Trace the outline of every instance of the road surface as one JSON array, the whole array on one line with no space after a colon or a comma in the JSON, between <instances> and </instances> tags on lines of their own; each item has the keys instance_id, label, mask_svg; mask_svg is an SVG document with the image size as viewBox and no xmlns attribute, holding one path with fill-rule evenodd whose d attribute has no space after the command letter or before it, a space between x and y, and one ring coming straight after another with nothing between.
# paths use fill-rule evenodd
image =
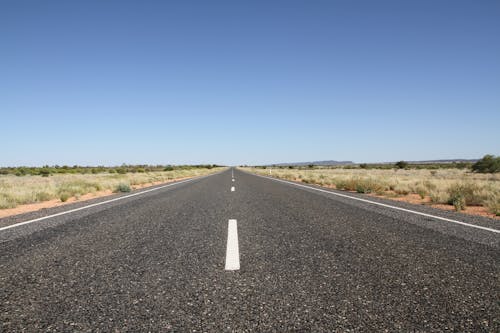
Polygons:
<instances>
[{"instance_id":1,"label":"road surface","mask_svg":"<svg viewBox=\"0 0 500 333\"><path fill-rule=\"evenodd\" d=\"M87 332L332 332L498 332L500 323L500 260L498 222L451 213L441 213L428 208L374 200L485 227L480 229L326 193L248 174L238 170L229 169L221 173L22 225L5 228L21 221L60 212L61 208L0 221L0 331Z\"/></svg>"}]
</instances>

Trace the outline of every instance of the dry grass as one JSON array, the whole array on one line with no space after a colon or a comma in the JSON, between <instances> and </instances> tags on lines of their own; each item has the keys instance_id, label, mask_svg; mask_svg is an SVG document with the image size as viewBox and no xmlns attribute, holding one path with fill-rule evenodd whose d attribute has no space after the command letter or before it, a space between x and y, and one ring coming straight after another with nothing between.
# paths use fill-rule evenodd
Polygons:
<instances>
[{"instance_id":1,"label":"dry grass","mask_svg":"<svg viewBox=\"0 0 500 333\"><path fill-rule=\"evenodd\" d=\"M439 204L447 204L454 205L457 210L463 209L467 206L484 206L493 214L500 215L500 174L478 174L459 169L426 170L422 169L396 169L392 170L370 169L315 168L311 169L300 169L276 168L270 169L250 168L244 170L263 175L271 175L275 177L335 188L343 190L356 191L360 193L373 193L389 197L402 197L412 194L418 194L423 201Z\"/></svg>"},{"instance_id":2,"label":"dry grass","mask_svg":"<svg viewBox=\"0 0 500 333\"><path fill-rule=\"evenodd\" d=\"M24 176L20 177L12 175L0 175L0 209L4 209L13 208L19 205L28 204L46 201L54 199L58 199L64 202L71 198L78 198L83 195L107 190L116 191L126 191L127 187L132 187L145 184L171 181L171 180L190 177L205 175L221 171L222 168L202 169L204 168L196 168L192 169L183 169L170 171L143 173L109 174L111 173L89 174L57 174L49 177L35 176Z\"/></svg>"}]
</instances>

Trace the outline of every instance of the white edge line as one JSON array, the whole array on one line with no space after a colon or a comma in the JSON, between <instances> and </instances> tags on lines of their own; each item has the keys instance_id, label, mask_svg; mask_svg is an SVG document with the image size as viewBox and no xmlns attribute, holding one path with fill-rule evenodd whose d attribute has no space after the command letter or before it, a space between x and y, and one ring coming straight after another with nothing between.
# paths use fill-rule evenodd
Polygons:
<instances>
[{"instance_id":1,"label":"white edge line","mask_svg":"<svg viewBox=\"0 0 500 333\"><path fill-rule=\"evenodd\" d=\"M225 270L239 270L240 268L239 248L238 244L237 221L236 219L229 219L228 224L228 231L227 242L226 255Z\"/></svg>"},{"instance_id":2,"label":"white edge line","mask_svg":"<svg viewBox=\"0 0 500 333\"><path fill-rule=\"evenodd\" d=\"M277 181L313 190L323 192L330 194L363 202L369 203L380 206L393 209L415 214L445 221L462 225L483 230L489 231L495 233L500 233L500 230L490 228L471 224L455 220L433 215L421 212L411 210L378 202L360 198L325 190L299 184L275 178L268 177L256 174L250 173L251 174L263 178L275 181Z\"/></svg>"},{"instance_id":3,"label":"white edge line","mask_svg":"<svg viewBox=\"0 0 500 333\"><path fill-rule=\"evenodd\" d=\"M104 201L73 209L66 211L46 216L26 221L6 226L0 228L0 231L3 231L12 228L32 223L59 216L64 215L78 211L97 206L128 198L157 190L172 186L191 181L198 179L200 179L218 174L219 173L214 173L206 176L196 177L161 186L135 193Z\"/></svg>"}]
</instances>

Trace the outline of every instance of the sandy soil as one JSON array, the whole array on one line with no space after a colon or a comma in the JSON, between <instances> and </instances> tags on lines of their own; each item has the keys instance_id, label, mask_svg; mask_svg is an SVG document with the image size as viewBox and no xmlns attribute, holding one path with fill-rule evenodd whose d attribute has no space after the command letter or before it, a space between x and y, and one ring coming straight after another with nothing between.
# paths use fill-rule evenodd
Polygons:
<instances>
[{"instance_id":1,"label":"sandy soil","mask_svg":"<svg viewBox=\"0 0 500 333\"><path fill-rule=\"evenodd\" d=\"M80 202L101 197L112 195L114 193L110 190L105 190L79 196L79 198L73 197L69 198L66 202L61 202L60 199L54 199L46 201L23 205L20 205L14 208L4 209L0 209L0 218L16 215L29 212L38 211L38 210L60 206L76 202ZM156 185L165 184L190 178L192 177L185 177L171 180L167 182L158 182L148 183L137 185L130 186L135 190L148 187Z\"/></svg>"},{"instance_id":2,"label":"sandy soil","mask_svg":"<svg viewBox=\"0 0 500 333\"><path fill-rule=\"evenodd\" d=\"M444 210L453 211L455 210L454 206L445 204L435 204L431 203L431 199L427 196L423 199L417 194L407 194L409 195L394 197L389 197L377 195L373 195L375 196L392 200L406 202L414 204L421 204L428 205L432 207ZM476 215L490 218L500 220L500 217L494 214L489 212L486 207L478 206L469 206L464 210L460 212L471 215Z\"/></svg>"}]
</instances>

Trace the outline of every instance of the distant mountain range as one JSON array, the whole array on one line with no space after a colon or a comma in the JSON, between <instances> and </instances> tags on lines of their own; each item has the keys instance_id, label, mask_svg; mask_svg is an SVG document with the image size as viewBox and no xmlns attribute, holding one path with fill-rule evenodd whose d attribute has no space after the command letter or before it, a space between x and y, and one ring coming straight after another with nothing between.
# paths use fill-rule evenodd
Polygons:
<instances>
[{"instance_id":1,"label":"distant mountain range","mask_svg":"<svg viewBox=\"0 0 500 333\"><path fill-rule=\"evenodd\" d=\"M282 163L270 164L267 166L305 166L309 165L322 166L329 166L348 165L359 164L352 161L344 161L327 160L323 161L302 162L286 163ZM478 159L442 159L440 160L432 160L410 161L406 161L407 163L412 164L422 164L445 163L474 163L478 161ZM389 162L367 163L368 164L393 164L397 162L395 161L393 162Z\"/></svg>"}]
</instances>

